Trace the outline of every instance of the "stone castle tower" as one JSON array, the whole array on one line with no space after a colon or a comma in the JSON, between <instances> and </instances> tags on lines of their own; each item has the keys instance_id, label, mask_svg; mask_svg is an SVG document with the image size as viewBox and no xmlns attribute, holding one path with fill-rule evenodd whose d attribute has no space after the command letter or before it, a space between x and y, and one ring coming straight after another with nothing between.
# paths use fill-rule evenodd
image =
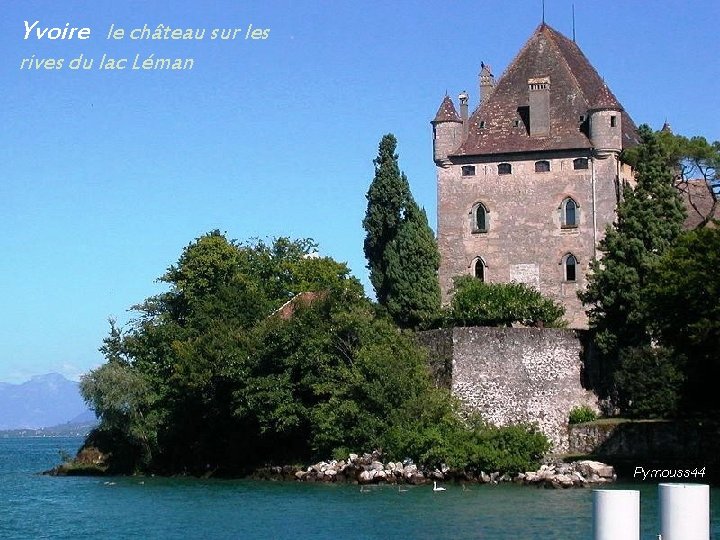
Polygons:
<instances>
[{"instance_id":1,"label":"stone castle tower","mask_svg":"<svg viewBox=\"0 0 720 540\"><path fill-rule=\"evenodd\" d=\"M575 43L544 23L539 26L496 84L489 66L482 64L479 76L479 106L468 116L468 94L459 94L459 115L452 100L446 95L433 121L433 149L437 172L438 206L438 244L441 256L439 276L444 302L451 293L453 276L471 275L488 282L525 282L565 305L567 320L573 328L587 327L587 318L576 293L585 286L588 269L607 224L613 222L623 180L632 180L632 170L619 159L622 150L637 143L636 126Z\"/></svg>"}]
</instances>

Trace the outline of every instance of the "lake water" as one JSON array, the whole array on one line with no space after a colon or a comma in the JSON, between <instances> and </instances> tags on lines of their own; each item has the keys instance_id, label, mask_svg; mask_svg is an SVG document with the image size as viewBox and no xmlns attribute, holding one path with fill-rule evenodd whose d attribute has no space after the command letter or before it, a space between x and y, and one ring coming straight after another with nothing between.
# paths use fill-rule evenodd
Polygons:
<instances>
[{"instance_id":1,"label":"lake water","mask_svg":"<svg viewBox=\"0 0 720 540\"><path fill-rule=\"evenodd\" d=\"M559 539L566 540L591 538L591 489L549 490L510 485L462 487L448 484L446 492L433 493L430 486L407 487L408 492L399 492L397 486L370 487L368 492L360 492L358 486L236 480L205 480L181 478L96 478L50 477L36 474L58 464L60 450L73 454L82 442L77 438L0 438L0 539L54 538L232 539L239 538L396 538ZM615 487L641 489L643 539L654 540L657 529L657 487L651 484L619 485ZM716 488L711 491L713 538L720 538L720 491Z\"/></svg>"}]
</instances>

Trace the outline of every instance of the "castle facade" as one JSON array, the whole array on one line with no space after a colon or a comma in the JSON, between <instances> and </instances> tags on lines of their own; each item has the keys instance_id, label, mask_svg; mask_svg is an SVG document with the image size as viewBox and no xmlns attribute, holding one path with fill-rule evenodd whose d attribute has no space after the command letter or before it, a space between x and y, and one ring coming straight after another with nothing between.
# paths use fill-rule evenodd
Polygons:
<instances>
[{"instance_id":1,"label":"castle facade","mask_svg":"<svg viewBox=\"0 0 720 540\"><path fill-rule=\"evenodd\" d=\"M444 302L449 300L455 275L471 275L488 282L524 282L564 305L570 328L587 328L587 317L576 293L585 287L590 262L607 225L613 222L624 180L632 181L632 169L619 159L623 149L638 143L635 124L576 44L544 23L539 26L497 82L488 66L482 64L479 79L479 104L472 114L468 114L469 96L464 92L458 97L460 114L449 96L445 96L433 121L433 150L437 173L438 245L441 256L439 275Z\"/></svg>"}]
</instances>

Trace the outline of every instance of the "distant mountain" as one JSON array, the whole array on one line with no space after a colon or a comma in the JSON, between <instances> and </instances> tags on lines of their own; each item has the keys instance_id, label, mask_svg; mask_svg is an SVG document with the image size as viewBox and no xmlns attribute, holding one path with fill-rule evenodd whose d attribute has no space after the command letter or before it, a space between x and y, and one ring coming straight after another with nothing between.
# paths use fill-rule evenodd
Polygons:
<instances>
[{"instance_id":1,"label":"distant mountain","mask_svg":"<svg viewBox=\"0 0 720 540\"><path fill-rule=\"evenodd\" d=\"M94 415L86 406L79 392L79 386L77 382L71 381L57 373L35 376L29 381L20 384L0 383L0 430L23 429L37 429L69 423L85 423L94 419Z\"/></svg>"}]
</instances>

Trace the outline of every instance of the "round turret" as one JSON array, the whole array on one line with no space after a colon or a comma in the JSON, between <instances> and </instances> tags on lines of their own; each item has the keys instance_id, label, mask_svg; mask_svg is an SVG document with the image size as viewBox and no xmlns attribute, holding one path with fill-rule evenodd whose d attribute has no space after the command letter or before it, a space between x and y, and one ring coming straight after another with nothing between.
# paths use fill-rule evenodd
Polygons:
<instances>
[{"instance_id":1,"label":"round turret","mask_svg":"<svg viewBox=\"0 0 720 540\"><path fill-rule=\"evenodd\" d=\"M447 155L456 148L461 141L463 123L461 119L458 115L451 99L447 95L441 104L439 109L432 123L433 127L433 153L434 160L438 165L447 166Z\"/></svg>"},{"instance_id":2,"label":"round turret","mask_svg":"<svg viewBox=\"0 0 720 540\"><path fill-rule=\"evenodd\" d=\"M621 152L622 148L622 119L621 110L617 108L604 108L589 111L589 134L595 150L596 157L603 159L614 153L617 154Z\"/></svg>"}]
</instances>

